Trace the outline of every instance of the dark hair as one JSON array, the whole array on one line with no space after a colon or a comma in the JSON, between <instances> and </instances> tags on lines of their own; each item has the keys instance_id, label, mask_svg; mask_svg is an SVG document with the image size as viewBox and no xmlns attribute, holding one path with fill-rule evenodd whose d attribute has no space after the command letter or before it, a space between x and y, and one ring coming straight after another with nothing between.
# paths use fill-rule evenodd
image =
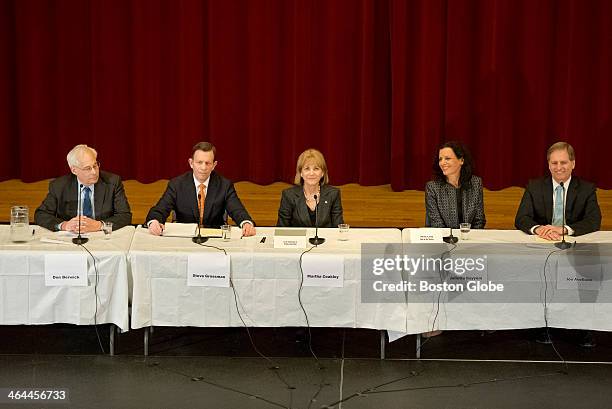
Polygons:
<instances>
[{"instance_id":1,"label":"dark hair","mask_svg":"<svg viewBox=\"0 0 612 409\"><path fill-rule=\"evenodd\" d=\"M437 150L433 160L432 168L434 181L435 180L447 181L439 165L439 151L445 148L451 148L458 159L463 159L464 161L460 171L459 183L462 188L466 189L470 187L470 183L474 167L472 157L468 149L461 143L457 141L448 141L441 144Z\"/></svg>"},{"instance_id":2,"label":"dark hair","mask_svg":"<svg viewBox=\"0 0 612 409\"><path fill-rule=\"evenodd\" d=\"M198 142L198 143L194 145L192 149L192 153L191 157L193 158L194 154L199 150L206 152L212 151L214 159L215 161L217 157L216 153L216 149L214 145L208 142Z\"/></svg>"}]
</instances>

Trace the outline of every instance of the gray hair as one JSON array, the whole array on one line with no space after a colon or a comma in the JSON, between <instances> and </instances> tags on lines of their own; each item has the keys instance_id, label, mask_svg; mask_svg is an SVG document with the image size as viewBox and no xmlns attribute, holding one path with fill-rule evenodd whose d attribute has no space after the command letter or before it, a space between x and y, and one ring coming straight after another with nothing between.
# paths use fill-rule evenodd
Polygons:
<instances>
[{"instance_id":1,"label":"gray hair","mask_svg":"<svg viewBox=\"0 0 612 409\"><path fill-rule=\"evenodd\" d=\"M92 153L97 159L97 151L94 149L84 144L79 144L74 147L67 155L67 160L69 167L75 167L80 165L79 159L83 153L88 152Z\"/></svg>"}]
</instances>

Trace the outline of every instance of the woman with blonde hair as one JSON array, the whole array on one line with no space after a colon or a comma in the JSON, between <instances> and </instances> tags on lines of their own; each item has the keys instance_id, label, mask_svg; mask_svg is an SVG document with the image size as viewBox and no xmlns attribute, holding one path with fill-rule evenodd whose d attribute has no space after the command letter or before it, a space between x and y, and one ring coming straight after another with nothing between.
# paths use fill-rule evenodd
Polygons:
<instances>
[{"instance_id":1,"label":"woman with blonde hair","mask_svg":"<svg viewBox=\"0 0 612 409\"><path fill-rule=\"evenodd\" d=\"M328 184L329 178L327 166L323 154L315 149L307 149L298 157L294 182L295 186L285 189L282 194L278 215L277 227L314 227L316 223L320 227L336 227L344 222L340 190ZM318 221L315 210L318 202Z\"/></svg>"}]
</instances>

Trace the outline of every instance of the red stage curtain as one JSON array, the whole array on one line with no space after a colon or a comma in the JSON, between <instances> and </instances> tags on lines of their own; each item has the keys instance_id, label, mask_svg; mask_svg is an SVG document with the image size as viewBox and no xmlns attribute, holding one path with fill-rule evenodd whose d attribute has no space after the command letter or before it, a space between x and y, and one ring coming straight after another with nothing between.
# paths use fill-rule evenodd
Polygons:
<instances>
[{"instance_id":1,"label":"red stage curtain","mask_svg":"<svg viewBox=\"0 0 612 409\"><path fill-rule=\"evenodd\" d=\"M0 2L0 179L19 178L29 182L66 173L65 153L77 142L97 147L103 168L143 182L172 177L188 169L187 160L193 143L208 139L218 146L219 171L234 180L247 180L261 184L292 180L297 156L304 148L317 147L327 156L332 184L358 183L368 185L391 183L394 189L422 189L429 178L436 146L445 139L463 140L472 148L478 173L490 190L521 184L546 172L545 149L560 138L573 144L577 152L577 174L612 189L612 169L598 157L612 134L611 111L612 2L605 0L574 1L564 0L208 0L5 0Z\"/></svg>"}]
</instances>

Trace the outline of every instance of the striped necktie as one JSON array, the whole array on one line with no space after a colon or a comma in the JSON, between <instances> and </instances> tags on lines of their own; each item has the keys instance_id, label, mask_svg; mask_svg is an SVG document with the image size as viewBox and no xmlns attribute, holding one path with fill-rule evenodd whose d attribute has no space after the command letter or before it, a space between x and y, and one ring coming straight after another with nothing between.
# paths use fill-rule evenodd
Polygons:
<instances>
[{"instance_id":1,"label":"striped necktie","mask_svg":"<svg viewBox=\"0 0 612 409\"><path fill-rule=\"evenodd\" d=\"M552 221L552 225L557 226L563 226L563 203L564 199L563 194L563 187L559 185L555 190L555 202Z\"/></svg>"}]
</instances>

